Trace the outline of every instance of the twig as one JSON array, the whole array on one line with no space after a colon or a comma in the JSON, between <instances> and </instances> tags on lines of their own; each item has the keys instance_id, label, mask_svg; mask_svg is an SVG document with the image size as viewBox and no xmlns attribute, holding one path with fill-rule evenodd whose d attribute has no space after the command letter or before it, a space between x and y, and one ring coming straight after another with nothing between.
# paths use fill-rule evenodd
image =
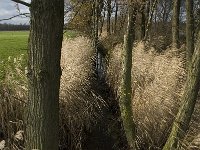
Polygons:
<instances>
[{"instance_id":1,"label":"twig","mask_svg":"<svg viewBox=\"0 0 200 150\"><path fill-rule=\"evenodd\" d=\"M29 7L31 6L31 4L21 0L10 0L12 1L23 5Z\"/></svg>"},{"instance_id":2,"label":"twig","mask_svg":"<svg viewBox=\"0 0 200 150\"><path fill-rule=\"evenodd\" d=\"M23 14L19 14L8 18L2 19L0 19L0 21L10 20L17 17L21 16L30 17L26 15L30 14L28 13L21 13Z\"/></svg>"}]
</instances>

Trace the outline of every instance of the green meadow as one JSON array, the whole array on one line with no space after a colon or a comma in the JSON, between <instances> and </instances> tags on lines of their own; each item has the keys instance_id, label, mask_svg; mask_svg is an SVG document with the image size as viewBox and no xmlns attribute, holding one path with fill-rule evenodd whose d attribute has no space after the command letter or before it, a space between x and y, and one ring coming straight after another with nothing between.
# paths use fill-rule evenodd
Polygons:
<instances>
[{"instance_id":1,"label":"green meadow","mask_svg":"<svg viewBox=\"0 0 200 150\"><path fill-rule=\"evenodd\" d=\"M5 31L1 32L0 33L0 61L6 61L10 55L10 57L17 57L21 55L22 54L26 55L27 54L27 50L28 36L29 32L27 31Z\"/></svg>"},{"instance_id":2,"label":"green meadow","mask_svg":"<svg viewBox=\"0 0 200 150\"><path fill-rule=\"evenodd\" d=\"M8 59L9 55L11 57L16 57L22 54L27 54L27 48L28 38L29 32L27 31L0 31L0 61ZM64 31L64 37L67 38L73 38L77 36L79 32L71 30L66 30L68 31Z\"/></svg>"},{"instance_id":3,"label":"green meadow","mask_svg":"<svg viewBox=\"0 0 200 150\"><path fill-rule=\"evenodd\" d=\"M28 38L29 32L27 31L1 31L0 34L0 80L4 79L6 74L6 71L8 71L8 68L11 68L15 66L14 64L20 62L23 67L25 67L26 61L27 52L28 46ZM21 60L20 58L21 56Z\"/></svg>"},{"instance_id":4,"label":"green meadow","mask_svg":"<svg viewBox=\"0 0 200 150\"><path fill-rule=\"evenodd\" d=\"M16 57L21 55L22 54L26 55L27 53L27 48L28 38L29 32L27 31L0 31L0 61L4 61L8 59L8 57ZM66 30L68 31L64 31L64 37L67 38L73 38L77 36L78 34L78 32L71 30Z\"/></svg>"},{"instance_id":5,"label":"green meadow","mask_svg":"<svg viewBox=\"0 0 200 150\"><path fill-rule=\"evenodd\" d=\"M26 65L27 56L28 42L29 31L0 31L0 81L5 78L7 72L14 70L16 66L16 63L20 63L19 65L24 68ZM64 38L74 38L79 35L79 32L71 30L65 30L64 33Z\"/></svg>"}]
</instances>

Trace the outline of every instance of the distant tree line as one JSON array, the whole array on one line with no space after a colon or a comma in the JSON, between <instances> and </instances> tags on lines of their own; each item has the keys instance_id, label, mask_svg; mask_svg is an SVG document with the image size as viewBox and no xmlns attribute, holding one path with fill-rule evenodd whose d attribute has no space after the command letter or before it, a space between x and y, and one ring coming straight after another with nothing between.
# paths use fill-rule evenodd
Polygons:
<instances>
[{"instance_id":1,"label":"distant tree line","mask_svg":"<svg viewBox=\"0 0 200 150\"><path fill-rule=\"evenodd\" d=\"M0 31L18 31L25 30L29 30L30 26L31 25L22 24L18 25L12 24L3 23L5 24L0 24Z\"/></svg>"}]
</instances>

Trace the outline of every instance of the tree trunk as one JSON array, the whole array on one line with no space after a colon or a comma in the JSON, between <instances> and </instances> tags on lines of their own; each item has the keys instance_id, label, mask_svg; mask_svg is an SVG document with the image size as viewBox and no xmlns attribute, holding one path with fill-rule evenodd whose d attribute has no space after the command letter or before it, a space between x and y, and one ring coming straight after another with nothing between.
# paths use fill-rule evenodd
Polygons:
<instances>
[{"instance_id":1,"label":"tree trunk","mask_svg":"<svg viewBox=\"0 0 200 150\"><path fill-rule=\"evenodd\" d=\"M115 34L117 30L117 26L118 12L118 0L115 0L116 5L115 14L115 21L114 28L114 32Z\"/></svg>"},{"instance_id":2,"label":"tree trunk","mask_svg":"<svg viewBox=\"0 0 200 150\"><path fill-rule=\"evenodd\" d=\"M92 36L93 40L93 47L96 53L96 73L98 78L99 74L99 67L100 65L98 59L98 47L97 49L98 45L98 31L99 15L99 0L93 0L93 38Z\"/></svg>"},{"instance_id":3,"label":"tree trunk","mask_svg":"<svg viewBox=\"0 0 200 150\"><path fill-rule=\"evenodd\" d=\"M154 12L155 12L158 0L154 0L152 7L151 5L150 15L147 22L145 34L144 40L148 40L147 39L149 35L149 32L151 25Z\"/></svg>"},{"instance_id":4,"label":"tree trunk","mask_svg":"<svg viewBox=\"0 0 200 150\"><path fill-rule=\"evenodd\" d=\"M103 11L103 16L101 16L100 23L100 31L99 35L100 37L103 31L104 21L105 15L105 11Z\"/></svg>"},{"instance_id":5,"label":"tree trunk","mask_svg":"<svg viewBox=\"0 0 200 150\"><path fill-rule=\"evenodd\" d=\"M144 9L145 13L145 26L144 37L146 36L145 33L146 35L146 30L148 22L150 15L150 3L151 5L150 0L146 0L145 7L145 11Z\"/></svg>"},{"instance_id":6,"label":"tree trunk","mask_svg":"<svg viewBox=\"0 0 200 150\"><path fill-rule=\"evenodd\" d=\"M111 27L110 29L111 23L111 0L107 0L107 35L110 35L111 33Z\"/></svg>"},{"instance_id":7,"label":"tree trunk","mask_svg":"<svg viewBox=\"0 0 200 150\"><path fill-rule=\"evenodd\" d=\"M132 102L132 89L131 80L132 60L132 52L134 37L134 28L136 16L136 12L134 6L133 0L129 0L128 3L128 21L126 34L124 37L124 45L122 59L122 80L120 88L120 99L119 103L120 107L121 115L126 136L128 143L131 149L135 149L136 132L135 125L133 118L132 105L131 100Z\"/></svg>"},{"instance_id":8,"label":"tree trunk","mask_svg":"<svg viewBox=\"0 0 200 150\"><path fill-rule=\"evenodd\" d=\"M145 22L146 24L145 15L145 1L143 1L141 5L140 11L138 11L138 16L137 14L138 20L137 18L138 22L138 26L137 24L138 28L138 34L137 39L139 40L143 40L145 35Z\"/></svg>"},{"instance_id":9,"label":"tree trunk","mask_svg":"<svg viewBox=\"0 0 200 150\"><path fill-rule=\"evenodd\" d=\"M150 0L146 0L146 4L144 5L146 5L145 12L146 23L148 22L150 11L150 3L151 5ZM146 24L146 25L147 25L148 24Z\"/></svg>"},{"instance_id":10,"label":"tree trunk","mask_svg":"<svg viewBox=\"0 0 200 150\"><path fill-rule=\"evenodd\" d=\"M144 39L145 35L145 34L146 27L145 29L146 25L145 10L145 7L142 12L140 13L142 13L141 26L141 40Z\"/></svg>"},{"instance_id":11,"label":"tree trunk","mask_svg":"<svg viewBox=\"0 0 200 150\"><path fill-rule=\"evenodd\" d=\"M191 63L192 56L194 49L194 25L193 10L193 0L186 0L186 20L187 18L186 25L186 50L187 64L188 64L187 66L189 67L189 63Z\"/></svg>"},{"instance_id":12,"label":"tree trunk","mask_svg":"<svg viewBox=\"0 0 200 150\"><path fill-rule=\"evenodd\" d=\"M103 29L104 23L105 13L104 6L104 2L105 1L101 0L99 2L100 9L99 10L99 23L100 21L99 30L99 36L101 36ZM103 10L103 17L101 14Z\"/></svg>"},{"instance_id":13,"label":"tree trunk","mask_svg":"<svg viewBox=\"0 0 200 150\"><path fill-rule=\"evenodd\" d=\"M28 102L26 112L26 149L29 150L35 149L42 150L58 150L59 138L59 97L60 79L61 73L60 62L62 42L63 35L64 9L64 1L56 0L32 0L30 11L31 15L30 36L28 58Z\"/></svg>"},{"instance_id":14,"label":"tree trunk","mask_svg":"<svg viewBox=\"0 0 200 150\"><path fill-rule=\"evenodd\" d=\"M174 0L173 5L173 10L172 25L172 46L176 48L180 47L179 46L179 23L180 7L180 0Z\"/></svg>"},{"instance_id":15,"label":"tree trunk","mask_svg":"<svg viewBox=\"0 0 200 150\"><path fill-rule=\"evenodd\" d=\"M180 145L178 142L184 138L185 134L188 129L191 118L191 117L193 113L197 98L200 84L200 31L198 34L198 39L195 51L192 58L192 62L190 64L189 70L188 72L186 84L184 92L182 99L182 104L177 115L172 127L172 129L168 139L163 149L164 150L171 150L178 149Z\"/></svg>"}]
</instances>

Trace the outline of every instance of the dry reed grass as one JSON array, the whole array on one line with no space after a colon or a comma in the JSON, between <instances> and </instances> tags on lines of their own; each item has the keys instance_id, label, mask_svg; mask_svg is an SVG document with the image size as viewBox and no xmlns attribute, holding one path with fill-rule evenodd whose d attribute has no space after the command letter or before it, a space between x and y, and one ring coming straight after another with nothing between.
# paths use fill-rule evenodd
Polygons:
<instances>
[{"instance_id":1,"label":"dry reed grass","mask_svg":"<svg viewBox=\"0 0 200 150\"><path fill-rule=\"evenodd\" d=\"M93 87L95 83L94 72L94 62L95 52L92 47L91 42L88 38L82 37L81 36L71 40L65 40L63 43L61 66L63 70L61 81L60 97L62 121L61 124L66 125L71 134L68 140L73 140L72 142L76 143L76 149L81 149L81 142L85 139L80 139L84 137L84 130L88 130L95 124L99 117L101 117L102 112L102 108L105 104L104 100L98 95L96 93Z\"/></svg>"},{"instance_id":2,"label":"dry reed grass","mask_svg":"<svg viewBox=\"0 0 200 150\"><path fill-rule=\"evenodd\" d=\"M170 130L170 127L174 119L176 113L180 104L180 99L182 95L186 73L184 67L184 53L181 53L180 50L170 49L165 50L162 54L158 54L154 48L150 47L146 48L144 43L140 42L135 44L133 51L133 67L132 71L133 99L133 111L136 123L138 127L137 132L137 143L139 148L161 149L167 137ZM120 82L121 59L122 45L117 45L114 49L110 54L110 58L108 68L108 81L111 86L115 89L116 93L118 93ZM183 144L188 147L192 140L187 137L195 136L199 135L200 131L197 126L200 122L197 118L200 113L197 108L194 116L195 116L192 123L193 128L191 127Z\"/></svg>"},{"instance_id":3,"label":"dry reed grass","mask_svg":"<svg viewBox=\"0 0 200 150\"><path fill-rule=\"evenodd\" d=\"M0 118L1 116L0 126L3 130L6 138L5 144L5 148L3 149L10 149L14 150L23 149L24 144L24 141L20 139L19 141L16 137L15 138L16 133L20 133L17 131L22 131L24 128L23 116L24 108L26 104L27 92L27 86L26 81L25 70L22 65L22 64L24 57L22 54L21 56L12 59L11 57L8 58L9 64L6 66L7 68L6 76L3 82L1 82L0 89Z\"/></svg>"},{"instance_id":4,"label":"dry reed grass","mask_svg":"<svg viewBox=\"0 0 200 150\"><path fill-rule=\"evenodd\" d=\"M153 48L146 49L143 43L137 43L134 48L133 61L133 83L134 87L133 92L134 93L133 104L135 120L138 126L138 146L148 148L160 149L162 145L165 141L169 131L172 122L179 105L185 79L184 60L184 55L179 53L177 50L168 49L162 54L157 54ZM101 116L101 111L105 106L105 102L95 93L94 86L95 82L93 74L93 66L94 52L92 48L90 40L84 37L76 37L75 39L65 40L63 43L62 57L61 64L63 71L61 79L60 100L60 145L68 148L66 149L81 149L85 136L85 131L90 129ZM12 61L16 63L16 67L13 71L13 68L8 69L7 75L4 84L1 85L0 90L0 112L1 126L5 132L7 137L6 146L14 150L23 145L23 141L16 141L19 131L23 131L24 127L23 122L23 110L26 104L27 92L25 72L20 65L21 58ZM110 53L108 69L108 77L110 85L117 91L119 86L120 78L121 55L122 45L117 45L114 50ZM183 149L194 149L194 146L199 147L200 121L199 103L198 103L194 113L189 131L183 143Z\"/></svg>"},{"instance_id":5,"label":"dry reed grass","mask_svg":"<svg viewBox=\"0 0 200 150\"><path fill-rule=\"evenodd\" d=\"M85 132L94 126L96 122L101 116L102 108L106 106L104 101L95 91L93 85L95 85L94 70L93 68L94 64L94 60L95 53L91 46L91 42L88 38L82 37L75 37L77 38L64 40L63 44L61 64L62 70L61 84L60 91L60 148L71 149L81 149L85 136ZM1 126L3 130L6 135L6 147L14 150L20 147L24 146L24 139L20 137L23 135L18 133L24 130L23 120L23 116L24 108L26 104L27 96L27 86L26 71L22 68L20 60L23 58L16 58L11 62L16 64L14 64L14 69L8 67L5 80L0 89L0 112ZM19 137L23 140L17 140L16 142L16 137Z\"/></svg>"}]
</instances>

